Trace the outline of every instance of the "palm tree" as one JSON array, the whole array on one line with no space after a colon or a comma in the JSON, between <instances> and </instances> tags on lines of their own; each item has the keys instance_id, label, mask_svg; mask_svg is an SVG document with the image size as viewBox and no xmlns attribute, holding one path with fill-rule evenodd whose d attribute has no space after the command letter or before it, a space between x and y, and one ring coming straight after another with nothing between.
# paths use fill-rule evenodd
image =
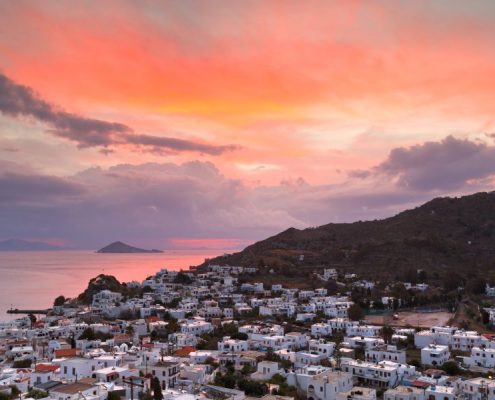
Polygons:
<instances>
[{"instance_id":1,"label":"palm tree","mask_svg":"<svg viewBox=\"0 0 495 400\"><path fill-rule=\"evenodd\" d=\"M390 343L392 338L392 336L394 333L394 329L389 326L383 326L380 332L383 339L386 344Z\"/></svg>"},{"instance_id":2,"label":"palm tree","mask_svg":"<svg viewBox=\"0 0 495 400\"><path fill-rule=\"evenodd\" d=\"M132 336L134 336L135 331L133 325L128 325L126 328L125 332L129 335Z\"/></svg>"}]
</instances>

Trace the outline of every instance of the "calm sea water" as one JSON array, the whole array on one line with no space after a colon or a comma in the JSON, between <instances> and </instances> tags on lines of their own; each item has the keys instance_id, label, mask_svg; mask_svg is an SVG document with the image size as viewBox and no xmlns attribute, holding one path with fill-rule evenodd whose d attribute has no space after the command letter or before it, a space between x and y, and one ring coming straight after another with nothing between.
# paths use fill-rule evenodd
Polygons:
<instances>
[{"instance_id":1,"label":"calm sea water","mask_svg":"<svg viewBox=\"0 0 495 400\"><path fill-rule=\"evenodd\" d=\"M51 307L55 298L60 295L67 297L75 297L85 289L90 278L102 273L113 275L120 281L142 280L163 268L174 270L187 269L192 265L201 264L205 258L211 258L224 252L220 250L204 251L179 250L153 254L98 254L91 251L54 251L32 252L0 252L0 320L16 318L5 313L9 308L30 309L41 309Z\"/></svg>"}]
</instances>

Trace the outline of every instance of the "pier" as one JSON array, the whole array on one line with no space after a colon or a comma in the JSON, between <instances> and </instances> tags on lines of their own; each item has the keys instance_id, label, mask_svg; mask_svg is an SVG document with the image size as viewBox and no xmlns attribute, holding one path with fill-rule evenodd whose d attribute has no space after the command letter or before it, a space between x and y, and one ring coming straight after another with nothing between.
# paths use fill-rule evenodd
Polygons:
<instances>
[{"instance_id":1,"label":"pier","mask_svg":"<svg viewBox=\"0 0 495 400\"><path fill-rule=\"evenodd\" d=\"M9 314L47 314L52 310L50 309L35 310L27 309L19 309L15 308L15 309L12 308L6 311Z\"/></svg>"}]
</instances>

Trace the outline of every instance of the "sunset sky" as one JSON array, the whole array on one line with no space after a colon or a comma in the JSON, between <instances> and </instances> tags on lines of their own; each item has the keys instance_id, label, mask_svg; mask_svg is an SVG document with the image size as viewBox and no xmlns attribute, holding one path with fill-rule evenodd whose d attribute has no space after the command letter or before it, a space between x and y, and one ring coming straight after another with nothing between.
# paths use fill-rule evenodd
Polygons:
<instances>
[{"instance_id":1,"label":"sunset sky","mask_svg":"<svg viewBox=\"0 0 495 400\"><path fill-rule=\"evenodd\" d=\"M0 0L0 239L15 238L39 240L80 248L98 248L114 240L162 248L239 248L292 226L299 228L324 224L386 217L435 197L493 190L495 166L495 1L417 1L279 1L271 0L249 1L16 1Z\"/></svg>"}]
</instances>

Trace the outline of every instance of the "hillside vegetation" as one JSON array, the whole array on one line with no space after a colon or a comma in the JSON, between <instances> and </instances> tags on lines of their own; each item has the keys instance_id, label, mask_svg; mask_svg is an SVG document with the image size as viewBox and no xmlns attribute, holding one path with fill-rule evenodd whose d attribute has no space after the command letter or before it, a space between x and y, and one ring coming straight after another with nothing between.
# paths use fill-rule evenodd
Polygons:
<instances>
[{"instance_id":1,"label":"hillside vegetation","mask_svg":"<svg viewBox=\"0 0 495 400\"><path fill-rule=\"evenodd\" d=\"M412 269L423 269L443 275L449 270L465 274L475 270L482 271L491 274L495 265L495 193L476 193L458 198L437 198L417 208L405 211L393 217L381 220L363 222L330 224L302 230L291 228L274 236L256 243L237 253L214 258L208 263L217 264L268 266L278 273L292 274L293 270L326 266L335 267L359 273L363 277L377 278L386 276L390 278ZM305 256L301 262L299 255Z\"/></svg>"}]
</instances>

